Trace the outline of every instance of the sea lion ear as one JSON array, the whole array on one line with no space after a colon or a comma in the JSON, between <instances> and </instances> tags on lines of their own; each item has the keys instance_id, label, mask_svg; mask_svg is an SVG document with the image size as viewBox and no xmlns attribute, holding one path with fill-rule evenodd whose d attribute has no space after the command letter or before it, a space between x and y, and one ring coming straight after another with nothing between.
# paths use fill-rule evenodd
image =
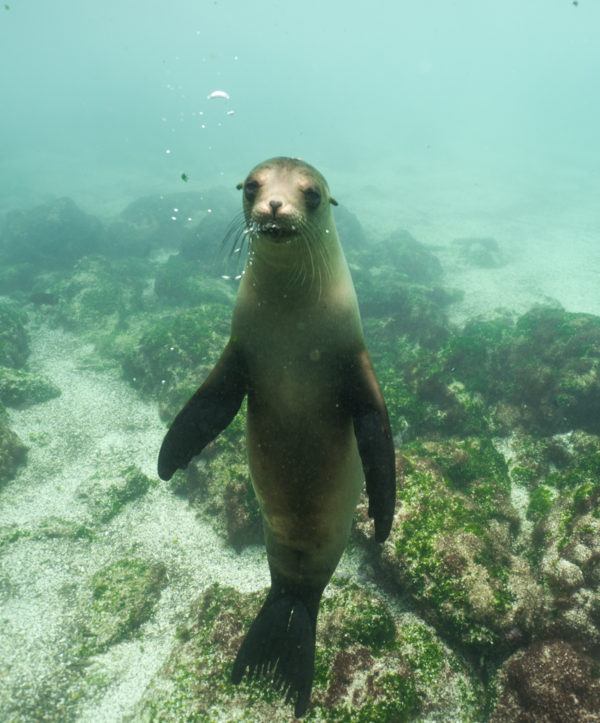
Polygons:
<instances>
[{"instance_id":1,"label":"sea lion ear","mask_svg":"<svg viewBox=\"0 0 600 723\"><path fill-rule=\"evenodd\" d=\"M237 184L236 187L237 190L241 190L243 187L243 182L241 182Z\"/></svg>"},{"instance_id":2,"label":"sea lion ear","mask_svg":"<svg viewBox=\"0 0 600 723\"><path fill-rule=\"evenodd\" d=\"M332 197L329 197L329 201L331 205L337 206L339 205L336 199Z\"/></svg>"}]
</instances>

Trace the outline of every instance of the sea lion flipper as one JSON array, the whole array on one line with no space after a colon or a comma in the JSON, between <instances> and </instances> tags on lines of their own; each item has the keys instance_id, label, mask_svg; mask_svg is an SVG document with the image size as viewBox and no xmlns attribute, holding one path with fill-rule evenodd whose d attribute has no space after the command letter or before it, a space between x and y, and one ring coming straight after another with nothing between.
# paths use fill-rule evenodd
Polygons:
<instances>
[{"instance_id":1,"label":"sea lion flipper","mask_svg":"<svg viewBox=\"0 0 600 723\"><path fill-rule=\"evenodd\" d=\"M236 656L231 675L232 683L238 684L247 672L249 677L258 676L270 679L275 688L285 695L286 702L293 702L295 718L301 718L309 706L314 674L316 620L322 590L282 585L277 579L273 579L272 587L262 607L247 633Z\"/></svg>"},{"instance_id":2,"label":"sea lion flipper","mask_svg":"<svg viewBox=\"0 0 600 723\"><path fill-rule=\"evenodd\" d=\"M369 516L374 519L376 542L385 542L390 532L395 508L396 490L395 456L394 447L387 410L367 351L362 349L353 360L348 373L347 398L352 415L355 434L364 472L369 503Z\"/></svg>"},{"instance_id":3,"label":"sea lion flipper","mask_svg":"<svg viewBox=\"0 0 600 723\"><path fill-rule=\"evenodd\" d=\"M186 467L192 458L201 452L205 446L230 424L239 409L247 391L247 379L243 355L230 340L217 363L205 381L178 414L175 418L161 445L158 461L158 473L161 479L169 480L177 469Z\"/></svg>"}]
</instances>

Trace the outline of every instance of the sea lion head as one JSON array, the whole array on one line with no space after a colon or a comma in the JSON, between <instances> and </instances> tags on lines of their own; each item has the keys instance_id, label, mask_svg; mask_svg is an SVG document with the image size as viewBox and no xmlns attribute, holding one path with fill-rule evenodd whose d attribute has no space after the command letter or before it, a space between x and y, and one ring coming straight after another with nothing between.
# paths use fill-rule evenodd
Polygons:
<instances>
[{"instance_id":1,"label":"sea lion head","mask_svg":"<svg viewBox=\"0 0 600 723\"><path fill-rule=\"evenodd\" d=\"M336 201L331 197L326 180L318 170L300 159L285 157L275 157L259 164L252 169L243 183L238 185L238 189L243 189L243 205L246 224L251 236L269 240L275 243L290 243L296 237L301 236L305 233L314 234L315 229L321 229L330 222L330 204L337 205Z\"/></svg>"}]
</instances>

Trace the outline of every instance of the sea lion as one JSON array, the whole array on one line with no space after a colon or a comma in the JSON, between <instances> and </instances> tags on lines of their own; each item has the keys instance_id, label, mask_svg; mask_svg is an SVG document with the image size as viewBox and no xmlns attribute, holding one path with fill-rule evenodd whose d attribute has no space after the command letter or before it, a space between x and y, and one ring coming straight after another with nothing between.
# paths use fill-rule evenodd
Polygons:
<instances>
[{"instance_id":1,"label":"sea lion","mask_svg":"<svg viewBox=\"0 0 600 723\"><path fill-rule=\"evenodd\" d=\"M309 705L314 669L316 622L321 595L335 570L348 539L355 507L365 480L377 542L384 542L391 529L396 494L394 450L387 411L365 344L356 296L331 212L332 199L325 179L315 168L298 159L278 157L257 165L242 183L245 230L249 239L249 254L233 314L230 339L222 355L204 383L176 417L163 442L158 461L159 476L166 481L230 424L247 394L247 448L252 482L260 506L272 584L266 600L242 643L233 666L232 681L238 684L246 671L268 677L295 703L295 716L302 716Z\"/></svg>"}]
</instances>

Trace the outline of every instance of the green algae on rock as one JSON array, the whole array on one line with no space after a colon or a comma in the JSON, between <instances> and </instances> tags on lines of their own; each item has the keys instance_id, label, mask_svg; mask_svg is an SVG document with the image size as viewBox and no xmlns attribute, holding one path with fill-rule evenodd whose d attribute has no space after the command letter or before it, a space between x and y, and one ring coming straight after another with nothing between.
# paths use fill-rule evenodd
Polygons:
<instances>
[{"instance_id":1,"label":"green algae on rock","mask_svg":"<svg viewBox=\"0 0 600 723\"><path fill-rule=\"evenodd\" d=\"M29 353L29 339L25 328L27 321L27 314L12 303L0 299L0 365L15 368L24 367Z\"/></svg>"},{"instance_id":2,"label":"green algae on rock","mask_svg":"<svg viewBox=\"0 0 600 723\"><path fill-rule=\"evenodd\" d=\"M82 485L78 491L78 496L87 502L91 517L94 522L105 523L109 521L122 511L126 504L133 502L143 496L151 488L156 485L156 481L149 478L135 466L132 465L122 470L119 478L109 479L96 475Z\"/></svg>"},{"instance_id":3,"label":"green algae on rock","mask_svg":"<svg viewBox=\"0 0 600 723\"><path fill-rule=\"evenodd\" d=\"M91 528L74 520L53 516L40 519L35 522L22 525L15 524L0 526L0 551L8 545L19 540L41 540L48 539L89 540L93 539L94 534Z\"/></svg>"},{"instance_id":4,"label":"green algae on rock","mask_svg":"<svg viewBox=\"0 0 600 723\"><path fill-rule=\"evenodd\" d=\"M189 260L180 254L171 256L157 269L154 285L155 294L160 300L172 305L180 305L189 307L207 303L231 304L235 295L233 289L224 280L212 278L206 274L204 264L195 260Z\"/></svg>"},{"instance_id":5,"label":"green algae on rock","mask_svg":"<svg viewBox=\"0 0 600 723\"><path fill-rule=\"evenodd\" d=\"M0 487L6 482L14 478L20 466L26 463L28 447L23 443L15 432L11 430L6 421L0 416ZM0 411L2 406L0 404Z\"/></svg>"},{"instance_id":6,"label":"green algae on rock","mask_svg":"<svg viewBox=\"0 0 600 723\"><path fill-rule=\"evenodd\" d=\"M543 603L543 595L527 563L517 556L514 547L519 524L519 517L510 500L510 484L506 465L489 440L482 439L417 442L405 448L399 462L399 502L391 537L383 546L379 559L383 570L395 580L429 621L445 630L446 635L479 654L493 658L512 648L529 635ZM368 537L366 510L362 510L364 516L357 530L366 541Z\"/></svg>"},{"instance_id":7,"label":"green algae on rock","mask_svg":"<svg viewBox=\"0 0 600 723\"><path fill-rule=\"evenodd\" d=\"M152 562L137 558L123 558L104 567L93 575L81 604L77 640L80 655L87 656L102 652L108 647L133 635L151 616L166 583L166 568L162 563Z\"/></svg>"},{"instance_id":8,"label":"green algae on rock","mask_svg":"<svg viewBox=\"0 0 600 723\"><path fill-rule=\"evenodd\" d=\"M2 232L2 255L10 262L29 262L42 271L55 268L68 268L79 258L91 253L97 253L101 251L105 238L103 226L99 220L79 209L72 199L63 197L27 210L19 210L11 211L6 215Z\"/></svg>"},{"instance_id":9,"label":"green algae on rock","mask_svg":"<svg viewBox=\"0 0 600 723\"><path fill-rule=\"evenodd\" d=\"M8 406L21 408L45 402L60 395L61 391L49 380L37 374L21 369L15 369L8 367L0 366L0 402Z\"/></svg>"},{"instance_id":10,"label":"green algae on rock","mask_svg":"<svg viewBox=\"0 0 600 723\"><path fill-rule=\"evenodd\" d=\"M468 668L440 641L432 630L412 617L392 614L379 596L350 582L337 581L325 599L318 625L315 678L312 702L305 720L352 721L407 721L426 713L434 717L446 716L457 720L475 721L480 719L480 689L470 676ZM178 639L169 659L148 687L132 718L137 721L215 720L225 712L229 721L258 721L289 718L289 711L278 695L260 679L245 680L237 687L230 682L230 670L243 630L251 623L263 599L263 592L242 594L231 588L215 584L208 588L193 606L187 622L179 628ZM354 634L363 635L360 642Z\"/></svg>"},{"instance_id":11,"label":"green algae on rock","mask_svg":"<svg viewBox=\"0 0 600 723\"><path fill-rule=\"evenodd\" d=\"M483 394L489 403L511 405L514 410L514 417L525 430L540 434L551 434L579 429L600 434L600 317L589 314L565 312L561 307L541 306L533 308L514 322L507 315L488 321L475 320L468 323L462 333L452 338L448 345L447 364L454 370L454 374L470 388Z\"/></svg>"},{"instance_id":12,"label":"green algae on rock","mask_svg":"<svg viewBox=\"0 0 600 723\"><path fill-rule=\"evenodd\" d=\"M174 311L149 319L140 336L122 356L122 364L125 378L137 388L146 393L156 394L162 391L164 387L173 385L185 379L194 385L188 396L194 392L201 382L201 369L214 365L228 339L231 309L225 305L213 303L179 311Z\"/></svg>"}]
</instances>

